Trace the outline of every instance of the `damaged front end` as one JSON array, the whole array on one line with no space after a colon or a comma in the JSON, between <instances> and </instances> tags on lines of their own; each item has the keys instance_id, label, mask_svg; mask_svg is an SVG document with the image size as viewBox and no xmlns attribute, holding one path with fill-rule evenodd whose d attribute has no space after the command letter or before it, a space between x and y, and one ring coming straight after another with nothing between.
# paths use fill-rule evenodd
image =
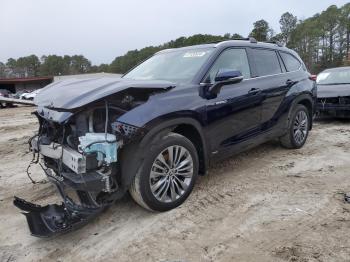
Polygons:
<instances>
[{"instance_id":1,"label":"damaged front end","mask_svg":"<svg viewBox=\"0 0 350 262\"><path fill-rule=\"evenodd\" d=\"M350 96L339 96L337 97L318 97L317 102L317 110L319 115L322 116L329 116L343 118L349 118L350 116Z\"/></svg>"},{"instance_id":2,"label":"damaged front end","mask_svg":"<svg viewBox=\"0 0 350 262\"><path fill-rule=\"evenodd\" d=\"M40 164L49 180L56 186L63 200L61 205L56 204L40 206L17 197L14 200L14 205L19 208L26 217L31 234L38 237L50 237L82 226L123 196L127 189L121 183L121 177L119 157L120 151L131 142L143 136L144 132L142 128L119 122L118 118L129 110L143 103L148 97L137 98L124 95L120 97L112 97L95 103L76 112L69 112L69 116L62 124L50 119L50 115L57 115L59 111L46 108L39 108L35 114L38 118L40 126L37 134L30 139L29 145L33 155L34 163ZM63 111L59 114L68 114Z\"/></svg>"}]
</instances>

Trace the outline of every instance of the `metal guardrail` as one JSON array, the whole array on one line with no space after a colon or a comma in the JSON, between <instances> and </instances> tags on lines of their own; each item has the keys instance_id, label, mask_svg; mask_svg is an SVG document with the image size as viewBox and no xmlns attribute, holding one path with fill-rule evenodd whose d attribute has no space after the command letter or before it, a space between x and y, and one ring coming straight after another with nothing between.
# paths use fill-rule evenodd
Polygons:
<instances>
[{"instance_id":1,"label":"metal guardrail","mask_svg":"<svg viewBox=\"0 0 350 262\"><path fill-rule=\"evenodd\" d=\"M34 102L29 100L18 99L12 98L8 98L0 96L0 103L2 102L16 104L28 105L35 106Z\"/></svg>"}]
</instances>

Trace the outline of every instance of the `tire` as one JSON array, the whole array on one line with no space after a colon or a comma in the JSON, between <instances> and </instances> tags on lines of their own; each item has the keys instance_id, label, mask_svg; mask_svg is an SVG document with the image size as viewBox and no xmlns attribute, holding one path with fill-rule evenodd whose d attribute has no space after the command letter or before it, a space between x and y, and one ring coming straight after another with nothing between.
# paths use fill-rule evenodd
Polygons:
<instances>
[{"instance_id":1,"label":"tire","mask_svg":"<svg viewBox=\"0 0 350 262\"><path fill-rule=\"evenodd\" d=\"M298 149L302 147L305 143L307 139L309 133L311 120L309 111L304 105L298 104L293 110L291 114L291 118L289 120L287 133L280 138L280 142L283 147L290 149Z\"/></svg>"},{"instance_id":2,"label":"tire","mask_svg":"<svg viewBox=\"0 0 350 262\"><path fill-rule=\"evenodd\" d=\"M158 139L154 139L147 148L147 152L144 152L144 158L129 189L129 191L134 200L141 206L152 211L168 211L182 204L190 194L193 188L198 172L199 163L197 151L195 147L190 140L183 136L175 133L169 133ZM174 167L172 168L170 159L174 160ZM173 156L171 159L171 151Z\"/></svg>"}]
</instances>

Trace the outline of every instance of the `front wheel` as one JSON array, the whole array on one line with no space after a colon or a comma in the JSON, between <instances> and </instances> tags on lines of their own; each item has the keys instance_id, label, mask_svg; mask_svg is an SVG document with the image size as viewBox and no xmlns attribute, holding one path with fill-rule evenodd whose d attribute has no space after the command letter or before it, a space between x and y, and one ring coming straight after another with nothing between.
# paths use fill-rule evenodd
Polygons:
<instances>
[{"instance_id":1,"label":"front wheel","mask_svg":"<svg viewBox=\"0 0 350 262\"><path fill-rule=\"evenodd\" d=\"M147 209L155 211L166 211L174 208L180 205L187 199L193 188L198 172L198 168L199 164L197 151L192 142L185 137L175 133L170 133L155 141L151 142L147 152L144 152L145 157L133 181L129 190L132 197L138 204Z\"/></svg>"},{"instance_id":2,"label":"front wheel","mask_svg":"<svg viewBox=\"0 0 350 262\"><path fill-rule=\"evenodd\" d=\"M309 133L310 125L311 118L308 109L304 105L298 104L293 110L289 121L287 133L280 138L281 145L286 148L295 149L301 148L305 143Z\"/></svg>"}]
</instances>

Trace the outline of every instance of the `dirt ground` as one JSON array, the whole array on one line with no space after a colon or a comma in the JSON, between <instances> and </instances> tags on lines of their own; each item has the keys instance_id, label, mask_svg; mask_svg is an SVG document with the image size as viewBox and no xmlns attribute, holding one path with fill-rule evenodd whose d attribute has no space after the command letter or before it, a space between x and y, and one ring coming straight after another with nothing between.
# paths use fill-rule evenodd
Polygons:
<instances>
[{"instance_id":1,"label":"dirt ground","mask_svg":"<svg viewBox=\"0 0 350 262\"><path fill-rule=\"evenodd\" d=\"M344 203L342 193L350 191L350 121L338 121L332 120L316 122L306 145L301 150L287 150L280 147L277 142L271 142L227 160L211 169L208 176L200 177L191 196L181 207L166 213L152 213L141 208L127 196L85 227L77 231L51 239L40 239L30 236L25 219L12 204L13 195L17 195L40 204L60 201L53 186L48 183L32 185L24 172L31 158L27 148L27 140L36 129L36 119L29 114L34 108L20 107L0 111L0 261L154 261L310 261L350 261L350 204ZM38 167L33 167L32 171L34 179L43 181L44 176Z\"/></svg>"}]
</instances>

